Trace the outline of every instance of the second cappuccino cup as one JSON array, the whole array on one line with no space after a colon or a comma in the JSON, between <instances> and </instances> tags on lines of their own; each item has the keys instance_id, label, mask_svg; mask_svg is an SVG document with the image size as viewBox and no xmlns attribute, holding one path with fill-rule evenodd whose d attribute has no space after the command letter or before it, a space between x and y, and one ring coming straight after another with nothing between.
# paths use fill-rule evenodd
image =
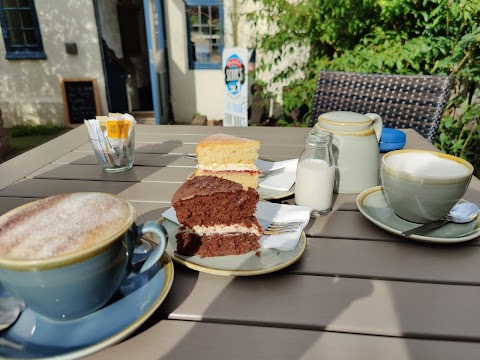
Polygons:
<instances>
[{"instance_id":1,"label":"second cappuccino cup","mask_svg":"<svg viewBox=\"0 0 480 360\"><path fill-rule=\"evenodd\" d=\"M144 271L157 262L164 252L167 240L165 227L153 221L136 226L136 210L128 201L115 195L104 193L85 192L56 195L26 204L0 216L0 282L13 296L24 301L28 307L40 315L59 320L82 317L103 307L118 289L125 278L132 275L132 256L139 239L143 234L152 233L158 240L158 245L152 252L140 272Z\"/></svg>"},{"instance_id":2,"label":"second cappuccino cup","mask_svg":"<svg viewBox=\"0 0 480 360\"><path fill-rule=\"evenodd\" d=\"M473 166L465 160L454 156L434 151L404 149L390 152L383 156L381 166L381 180L386 199L396 215L405 220L416 223L427 223L442 219L462 197L468 188L473 172Z\"/></svg>"}]
</instances>

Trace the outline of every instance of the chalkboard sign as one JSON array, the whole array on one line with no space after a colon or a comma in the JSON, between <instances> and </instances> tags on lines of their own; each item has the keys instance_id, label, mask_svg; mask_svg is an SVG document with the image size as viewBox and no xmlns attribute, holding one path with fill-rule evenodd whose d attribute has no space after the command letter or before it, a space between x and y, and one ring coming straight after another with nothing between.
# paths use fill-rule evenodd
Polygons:
<instances>
[{"instance_id":1,"label":"chalkboard sign","mask_svg":"<svg viewBox=\"0 0 480 360\"><path fill-rule=\"evenodd\" d=\"M67 123L71 125L79 124L83 124L85 119L91 119L100 114L100 104L96 79L91 78L87 79L62 79L61 84L64 103L64 107Z\"/></svg>"}]
</instances>

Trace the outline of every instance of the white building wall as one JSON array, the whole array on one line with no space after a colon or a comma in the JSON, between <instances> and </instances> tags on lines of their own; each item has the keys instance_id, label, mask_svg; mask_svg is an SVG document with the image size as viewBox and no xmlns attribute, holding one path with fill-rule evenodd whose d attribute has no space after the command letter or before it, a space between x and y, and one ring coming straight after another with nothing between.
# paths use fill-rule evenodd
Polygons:
<instances>
[{"instance_id":1,"label":"white building wall","mask_svg":"<svg viewBox=\"0 0 480 360\"><path fill-rule=\"evenodd\" d=\"M223 98L222 75L221 70L189 70L188 63L187 36L186 31L187 28L185 10L185 3L181 0L173 0L164 2L165 8L165 22L168 56L169 77L171 93L171 104L174 117L175 123L179 124L184 123L190 123L196 112L206 116L211 119L222 117L223 107Z\"/></svg>"},{"instance_id":2,"label":"white building wall","mask_svg":"<svg viewBox=\"0 0 480 360\"><path fill-rule=\"evenodd\" d=\"M5 127L30 122L34 124L45 123L64 125L66 121L60 82L60 78L96 78L98 83L102 112L108 112L105 91L105 84L93 4L91 0L40 0L35 2L44 48L47 60L5 60L5 43L0 40L0 106L2 110ZM78 55L67 55L65 48L65 42L73 42L77 44Z\"/></svg>"},{"instance_id":3,"label":"white building wall","mask_svg":"<svg viewBox=\"0 0 480 360\"><path fill-rule=\"evenodd\" d=\"M190 123L195 113L207 116L208 119L223 119L224 105L224 76L222 70L189 70L188 61L185 5L183 0L166 0L165 4L165 23L168 53L169 57L169 69L172 109L176 123ZM257 5L252 1L236 1L237 8L233 9L234 4L233 0L225 0L224 5L224 47L232 47L236 46L251 49L253 43L252 39L256 30L245 19L245 13L254 9ZM272 74L264 73L258 79L266 81L271 79ZM237 27L236 38L233 32L234 21ZM257 59L263 55L257 52ZM232 14L237 14L237 19L233 18ZM280 89L272 89L279 93Z\"/></svg>"},{"instance_id":4,"label":"white building wall","mask_svg":"<svg viewBox=\"0 0 480 360\"><path fill-rule=\"evenodd\" d=\"M37 0L35 3L47 60L6 60L4 42L0 40L0 105L6 127L31 122L35 124L46 123L62 125L66 123L60 82L60 78L96 78L97 82L103 115L109 112L106 98L105 85L93 0ZM184 0L164 0L164 16L168 56L168 65L172 110L176 124L190 123L196 112L210 119L223 119L224 101L224 83L222 70L189 70L188 62L185 5ZM224 5L224 47L240 46L248 48L252 46L252 36L255 31L241 14L255 6L252 2L237 1L237 9L232 9L233 0L225 0ZM118 57L122 57L116 13L116 0L98 0L103 35ZM76 42L78 50L78 55L66 54L65 42ZM238 20L237 35L234 40L232 12L239 14ZM264 74L259 78L265 81L269 80L268 74ZM257 59L262 55L257 52Z\"/></svg>"},{"instance_id":5,"label":"white building wall","mask_svg":"<svg viewBox=\"0 0 480 360\"><path fill-rule=\"evenodd\" d=\"M188 60L185 5L182 0L170 0L165 2L165 18L167 45L169 56L169 70L172 108L176 123L190 123L195 113L207 116L208 119L222 119L224 108L224 76L222 70L189 70L188 65ZM249 48L252 28L244 23L240 22L236 44L233 37L232 24L233 1L224 1L224 47L240 46ZM237 12L245 11L245 6L249 7L253 4L246 5L237 0Z\"/></svg>"}]
</instances>

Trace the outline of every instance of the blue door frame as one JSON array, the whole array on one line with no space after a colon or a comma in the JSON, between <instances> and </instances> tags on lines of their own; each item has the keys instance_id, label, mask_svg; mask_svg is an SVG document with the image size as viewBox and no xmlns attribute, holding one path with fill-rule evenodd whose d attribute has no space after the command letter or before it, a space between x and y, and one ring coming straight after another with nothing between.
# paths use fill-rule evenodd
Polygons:
<instances>
[{"instance_id":1,"label":"blue door frame","mask_svg":"<svg viewBox=\"0 0 480 360\"><path fill-rule=\"evenodd\" d=\"M165 47L164 20L161 0L143 0L148 50L149 64L152 95L154 115L156 124L167 124L169 112L169 92L166 49ZM157 24L153 19L158 19Z\"/></svg>"}]
</instances>

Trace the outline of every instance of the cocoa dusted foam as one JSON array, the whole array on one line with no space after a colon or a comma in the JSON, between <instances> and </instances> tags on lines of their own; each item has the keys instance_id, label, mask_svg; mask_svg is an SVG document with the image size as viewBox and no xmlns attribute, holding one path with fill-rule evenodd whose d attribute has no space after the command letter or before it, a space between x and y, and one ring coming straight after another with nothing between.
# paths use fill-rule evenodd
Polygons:
<instances>
[{"instance_id":1,"label":"cocoa dusted foam","mask_svg":"<svg viewBox=\"0 0 480 360\"><path fill-rule=\"evenodd\" d=\"M30 260L50 258L88 248L100 243L121 231L133 220L134 214L128 203L120 198L104 193L88 193L72 193L53 196L39 200L18 208L0 217L0 256L5 257Z\"/></svg>"}]
</instances>

